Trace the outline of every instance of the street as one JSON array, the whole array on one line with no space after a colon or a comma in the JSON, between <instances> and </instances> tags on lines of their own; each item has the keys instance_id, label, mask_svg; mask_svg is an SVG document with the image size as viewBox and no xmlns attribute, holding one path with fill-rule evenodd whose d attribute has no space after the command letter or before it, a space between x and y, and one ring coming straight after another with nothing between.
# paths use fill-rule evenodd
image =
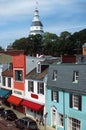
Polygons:
<instances>
[{"instance_id":1,"label":"street","mask_svg":"<svg viewBox=\"0 0 86 130\"><path fill-rule=\"evenodd\" d=\"M19 130L19 129L15 127L15 123L12 121L4 121L6 120L2 117L0 117L0 130Z\"/></svg>"}]
</instances>

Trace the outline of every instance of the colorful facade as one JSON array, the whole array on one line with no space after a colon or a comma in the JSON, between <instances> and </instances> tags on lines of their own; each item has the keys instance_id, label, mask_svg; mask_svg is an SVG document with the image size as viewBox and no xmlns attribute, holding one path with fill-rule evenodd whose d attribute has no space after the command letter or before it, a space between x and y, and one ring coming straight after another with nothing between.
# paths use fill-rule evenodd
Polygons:
<instances>
[{"instance_id":1,"label":"colorful facade","mask_svg":"<svg viewBox=\"0 0 86 130\"><path fill-rule=\"evenodd\" d=\"M46 104L47 104L46 108L48 112L47 120L47 124L53 127L57 130L85 130L86 126L85 119L86 121L86 117L84 116L86 113L86 108L85 110L86 104L86 78L85 80L86 74L86 63L85 61L83 65L83 63L75 64L68 64L70 63L64 64L63 63L61 64L51 65L49 68L48 78L47 95L47 100ZM51 111L48 111L49 110Z\"/></svg>"}]
</instances>

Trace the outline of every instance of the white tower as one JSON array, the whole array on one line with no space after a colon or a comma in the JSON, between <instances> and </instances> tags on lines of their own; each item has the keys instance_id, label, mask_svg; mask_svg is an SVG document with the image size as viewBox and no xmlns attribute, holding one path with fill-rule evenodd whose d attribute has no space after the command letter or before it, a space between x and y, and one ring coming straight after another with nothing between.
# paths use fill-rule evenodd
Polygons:
<instances>
[{"instance_id":1,"label":"white tower","mask_svg":"<svg viewBox=\"0 0 86 130\"><path fill-rule=\"evenodd\" d=\"M43 26L39 18L39 12L37 8L37 6L34 12L34 15L30 29L30 31L29 35L34 35L38 34L43 35L44 31L43 30Z\"/></svg>"}]
</instances>

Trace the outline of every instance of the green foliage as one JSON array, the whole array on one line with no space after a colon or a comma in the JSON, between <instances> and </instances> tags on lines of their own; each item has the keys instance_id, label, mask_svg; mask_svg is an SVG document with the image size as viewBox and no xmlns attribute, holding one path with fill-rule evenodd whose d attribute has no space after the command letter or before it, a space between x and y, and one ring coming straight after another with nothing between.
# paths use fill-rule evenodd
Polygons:
<instances>
[{"instance_id":1,"label":"green foliage","mask_svg":"<svg viewBox=\"0 0 86 130\"><path fill-rule=\"evenodd\" d=\"M30 35L29 37L25 38L23 38L16 40L15 41L12 45L13 48L16 49L20 50L24 50L27 55L29 54L30 55L36 55L37 53L40 54L50 55L55 56L59 56L63 54L71 54L69 55L76 54L81 54L82 52L82 46L86 41L86 29L80 31L78 32L73 33L75 34L68 33L70 32L65 31L60 34L60 36L58 36L55 34L47 32L45 32L43 36L39 35L40 34L34 35Z\"/></svg>"},{"instance_id":2,"label":"green foliage","mask_svg":"<svg viewBox=\"0 0 86 130\"><path fill-rule=\"evenodd\" d=\"M0 51L4 51L4 50L0 45Z\"/></svg>"}]
</instances>

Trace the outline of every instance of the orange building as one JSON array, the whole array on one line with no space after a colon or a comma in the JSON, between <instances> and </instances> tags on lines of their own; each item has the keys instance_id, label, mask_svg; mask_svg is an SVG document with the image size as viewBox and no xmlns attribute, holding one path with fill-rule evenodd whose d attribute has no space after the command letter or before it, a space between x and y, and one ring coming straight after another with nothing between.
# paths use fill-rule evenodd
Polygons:
<instances>
[{"instance_id":1,"label":"orange building","mask_svg":"<svg viewBox=\"0 0 86 130\"><path fill-rule=\"evenodd\" d=\"M86 43L84 43L84 45L82 47L82 55L86 55Z\"/></svg>"}]
</instances>

